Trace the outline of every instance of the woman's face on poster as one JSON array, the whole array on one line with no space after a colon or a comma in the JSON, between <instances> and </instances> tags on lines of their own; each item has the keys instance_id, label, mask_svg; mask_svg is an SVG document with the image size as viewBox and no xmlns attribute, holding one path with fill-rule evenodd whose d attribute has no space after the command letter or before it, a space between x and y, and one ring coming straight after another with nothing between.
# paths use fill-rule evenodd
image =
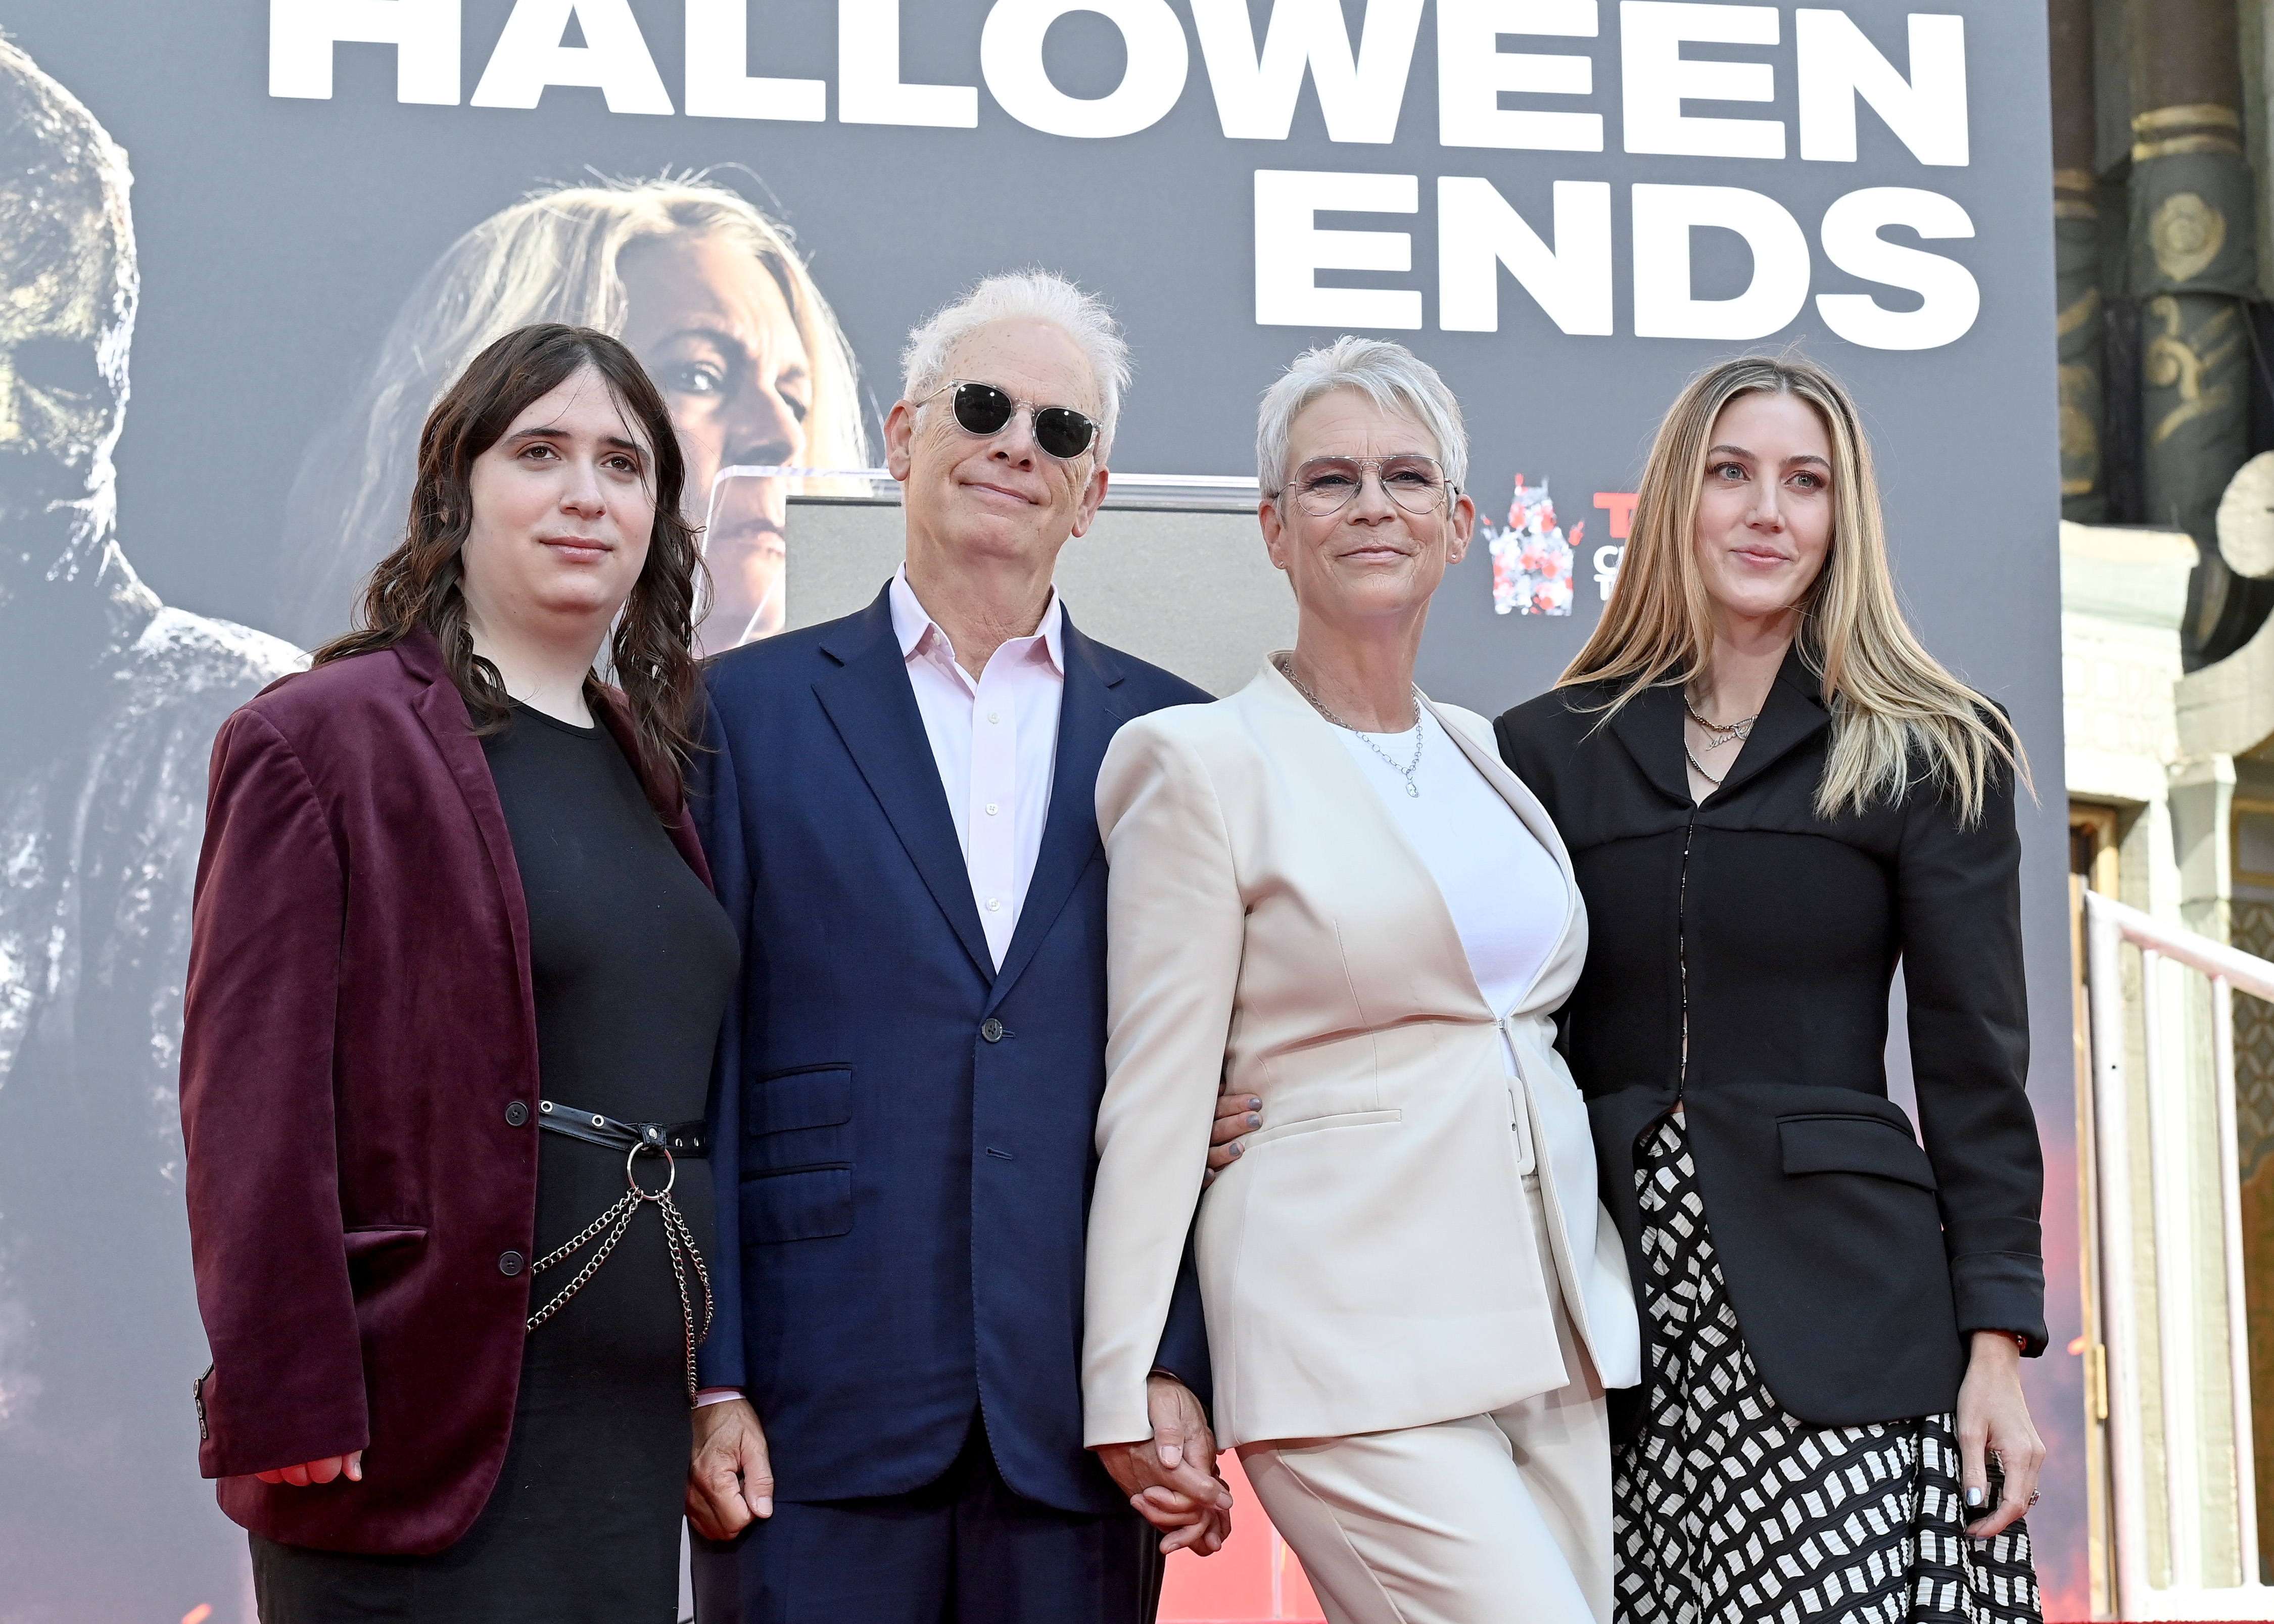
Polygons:
<instances>
[{"instance_id":1,"label":"woman's face on poster","mask_svg":"<svg viewBox=\"0 0 2274 1624\"><path fill-rule=\"evenodd\" d=\"M729 237L684 232L636 241L621 254L617 269L627 297L626 342L663 391L687 460L686 508L692 523L711 522L704 546L713 598L697 638L701 652L712 653L781 629L787 485L779 479L731 478L713 490L719 470L734 465L804 465L812 388L810 361L780 284L764 263Z\"/></svg>"}]
</instances>

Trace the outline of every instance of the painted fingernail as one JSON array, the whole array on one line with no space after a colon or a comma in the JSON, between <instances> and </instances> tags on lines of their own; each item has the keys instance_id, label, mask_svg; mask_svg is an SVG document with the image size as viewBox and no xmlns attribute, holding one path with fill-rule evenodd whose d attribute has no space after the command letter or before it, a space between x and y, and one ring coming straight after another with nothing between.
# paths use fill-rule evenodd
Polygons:
<instances>
[{"instance_id":1,"label":"painted fingernail","mask_svg":"<svg viewBox=\"0 0 2274 1624\"><path fill-rule=\"evenodd\" d=\"M1979 1507L1986 1502L1986 1493L1984 1488L1977 1486L1969 1486L1965 1491L1965 1503L1971 1507Z\"/></svg>"},{"instance_id":2,"label":"painted fingernail","mask_svg":"<svg viewBox=\"0 0 2274 1624\"><path fill-rule=\"evenodd\" d=\"M1229 1154L1233 1157L1238 1157L1244 1154L1244 1145L1235 1141L1229 1148Z\"/></svg>"},{"instance_id":3,"label":"painted fingernail","mask_svg":"<svg viewBox=\"0 0 2274 1624\"><path fill-rule=\"evenodd\" d=\"M1251 1109L1260 1109L1261 1102L1260 1097L1251 1096L1247 1102Z\"/></svg>"},{"instance_id":4,"label":"painted fingernail","mask_svg":"<svg viewBox=\"0 0 2274 1624\"><path fill-rule=\"evenodd\" d=\"M1247 1117L1246 1124L1250 1129L1260 1128L1260 1116L1251 1113Z\"/></svg>"}]
</instances>

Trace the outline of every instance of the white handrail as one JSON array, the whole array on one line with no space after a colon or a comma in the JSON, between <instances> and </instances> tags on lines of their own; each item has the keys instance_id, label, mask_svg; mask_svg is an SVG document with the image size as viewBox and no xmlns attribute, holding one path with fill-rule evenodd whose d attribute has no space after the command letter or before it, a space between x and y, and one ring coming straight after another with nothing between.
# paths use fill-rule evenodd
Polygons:
<instances>
[{"instance_id":1,"label":"white handrail","mask_svg":"<svg viewBox=\"0 0 2274 1624\"><path fill-rule=\"evenodd\" d=\"M2175 927L2110 898L2088 891L2084 895L2089 919L2110 922L2123 938L2157 952L2210 977L2226 979L2233 987L2274 1003L2274 964L2180 927Z\"/></svg>"},{"instance_id":2,"label":"white handrail","mask_svg":"<svg viewBox=\"0 0 2274 1624\"><path fill-rule=\"evenodd\" d=\"M2092 1094L2098 1224L2102 1337L2107 1351L2106 1380L2111 1388L2107 1432L2118 1615L2140 1617L2138 1594L2147 1589L2145 1474L2140 1423L2143 1415L2138 1360L2133 1241L2129 1116L2124 1084L2125 1025L2117 929L2094 905L2100 898L2087 891L2087 978L2093 1081Z\"/></svg>"},{"instance_id":3,"label":"white handrail","mask_svg":"<svg viewBox=\"0 0 2274 1624\"><path fill-rule=\"evenodd\" d=\"M2274 1001L2274 964L2170 925L2100 894L2086 891L2087 966L2104 1334L2112 1387L2108 1437L2119 1616L2135 1620L2274 1619L2274 1589L2260 1581L2232 1026L2232 989ZM2228 1393L2233 1429L2233 1544L2240 1584L2210 1586L2202 1572L2202 1462L2195 1424L2193 1292L2194 1254L2189 1229L2184 1046L2176 1043L2184 1004L2173 997L2165 963L2205 975L2211 991L2213 1078L2218 1139L2221 1271L2225 1291ZM2157 1585L2147 1567L2146 1481L2139 1373L2140 1334L2132 1256L2134 1234L2124 1009L2118 946L2127 939L2142 951L2141 995L2163 1430L2167 1572ZM2179 1049L2178 1082L2172 1082L2172 1048Z\"/></svg>"}]
</instances>

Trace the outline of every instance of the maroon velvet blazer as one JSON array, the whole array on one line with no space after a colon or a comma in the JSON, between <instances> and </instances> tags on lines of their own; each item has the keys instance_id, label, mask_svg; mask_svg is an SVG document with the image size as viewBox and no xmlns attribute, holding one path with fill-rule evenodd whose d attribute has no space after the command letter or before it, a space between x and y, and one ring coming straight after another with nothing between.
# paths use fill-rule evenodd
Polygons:
<instances>
[{"instance_id":1,"label":"maroon velvet blazer","mask_svg":"<svg viewBox=\"0 0 2274 1624\"><path fill-rule=\"evenodd\" d=\"M232 1521L281 1543L363 1553L433 1553L461 1538L489 1498L508 1445L523 1344L536 1209L539 1081L525 904L501 803L480 743L433 639L425 635L282 679L235 712L215 739L194 908L180 1082L195 1282L214 1365L200 1385L201 1468ZM303 1488L260 1484L251 1473L363 1448L364 1481ZM644 774L650 798L691 868L709 876L679 788L667 774ZM636 762L628 713L613 694L602 718Z\"/></svg>"}]
</instances>

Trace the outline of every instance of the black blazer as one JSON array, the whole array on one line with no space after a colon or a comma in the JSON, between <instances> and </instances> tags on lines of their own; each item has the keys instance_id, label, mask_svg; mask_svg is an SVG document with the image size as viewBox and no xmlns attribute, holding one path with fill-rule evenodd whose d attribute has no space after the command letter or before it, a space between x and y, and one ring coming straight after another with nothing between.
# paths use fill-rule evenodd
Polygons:
<instances>
[{"instance_id":1,"label":"black blazer","mask_svg":"<svg viewBox=\"0 0 2274 1624\"><path fill-rule=\"evenodd\" d=\"M1916 783L1900 801L1825 820L1811 807L1828 754L1830 717L1797 651L1787 659L1735 767L1702 807L1689 799L1678 688L1651 688L1601 726L1608 687L1555 690L1506 712L1495 725L1503 759L1544 801L1570 848L1591 922L1587 966L1562 1017L1562 1043L1592 1113L1604 1201L1620 1228L1638 1290L1645 1280L1635 1177L1636 1140L1682 1097L1707 1221L1744 1340L1768 1388L1787 1410L1819 1426L1868 1424L1952 1410L1974 1329L2010 1329L2043 1351L2042 1157L2025 1084L2028 1041L2013 784L2000 774L1977 826L1966 830L1931 783ZM1902 962L1923 1151L1902 1109L1888 1101L1883 1060L1890 980ZM1688 1064L1682 1061L1687 953Z\"/></svg>"}]
</instances>

